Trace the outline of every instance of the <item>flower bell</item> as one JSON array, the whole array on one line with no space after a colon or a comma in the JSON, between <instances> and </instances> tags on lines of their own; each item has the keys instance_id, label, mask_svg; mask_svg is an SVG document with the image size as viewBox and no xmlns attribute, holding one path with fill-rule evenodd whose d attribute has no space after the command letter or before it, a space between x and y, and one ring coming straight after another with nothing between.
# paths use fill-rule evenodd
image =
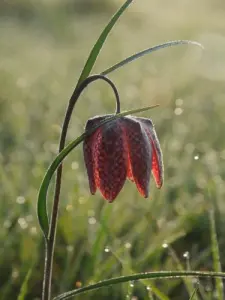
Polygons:
<instances>
[{"instance_id":1,"label":"flower bell","mask_svg":"<svg viewBox=\"0 0 225 300\"><path fill-rule=\"evenodd\" d=\"M111 202L115 199L121 190L127 178L135 183L140 194L144 197L149 197L149 190L150 172L154 176L157 188L161 188L163 181L163 169L162 154L159 143L152 121L146 118L140 118L131 116L128 116L115 119L101 126L91 135L85 138L83 145L84 156L89 182L90 190L93 195L98 188L105 199ZM88 120L85 130L91 129L110 116L106 116L98 116Z\"/></svg>"}]
</instances>

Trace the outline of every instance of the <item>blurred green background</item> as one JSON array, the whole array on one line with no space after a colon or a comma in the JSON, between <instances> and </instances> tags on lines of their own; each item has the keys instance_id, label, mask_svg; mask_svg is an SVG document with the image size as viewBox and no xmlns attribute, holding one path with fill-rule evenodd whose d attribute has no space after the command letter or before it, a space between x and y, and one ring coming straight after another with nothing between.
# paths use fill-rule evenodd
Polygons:
<instances>
[{"instance_id":1,"label":"blurred green background","mask_svg":"<svg viewBox=\"0 0 225 300\"><path fill-rule=\"evenodd\" d=\"M109 37L96 64L94 72L100 72L129 55L156 44L176 39L192 39L204 44L204 51L194 46L180 46L156 52L137 61L110 75L119 90L123 109L130 109L158 103L160 107L144 114L152 119L155 124L164 155L165 173L165 184L161 190L157 190L152 179L150 200L141 198L133 183L127 182L119 196L111 206L98 194L90 196L81 147L75 150L65 162L53 277L53 295L87 284L115 276L147 271L187 269L198 270L213 270L211 243L209 231L209 211L213 206L216 216L216 226L222 266L224 267L225 221L225 140L224 136L225 116L225 5L222 0L184 0L178 1L136 0L120 20ZM44 172L56 154L61 125L68 100L91 48L110 17L122 3L122 0L63 0L20 1L6 0L0 2L0 180L0 300L17 299L23 282L30 269L30 276L25 299L40 300L43 271L44 241L37 222L36 211L37 194ZM178 279L152 282L148 280L115 286L90 293L75 299L145 299L189 299L193 283L190 279L186 282ZM77 104L67 139L72 140L82 133L87 119L95 115L113 112L115 105L112 91L101 81L88 87ZM219 299L212 280L200 281L198 299Z\"/></svg>"}]
</instances>

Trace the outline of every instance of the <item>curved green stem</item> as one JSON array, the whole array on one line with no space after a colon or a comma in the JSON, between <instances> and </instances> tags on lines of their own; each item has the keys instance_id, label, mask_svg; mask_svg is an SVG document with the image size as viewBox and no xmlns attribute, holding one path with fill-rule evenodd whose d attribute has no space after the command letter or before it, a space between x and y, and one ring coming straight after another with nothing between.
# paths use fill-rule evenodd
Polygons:
<instances>
[{"instance_id":1,"label":"curved green stem","mask_svg":"<svg viewBox=\"0 0 225 300\"><path fill-rule=\"evenodd\" d=\"M202 277L221 278L225 279L225 273L219 272L210 272L190 271L162 271L158 272L149 272L118 277L102 281L95 284L90 285L74 290L65 293L54 298L52 299L55 300L61 300L68 299L76 295L84 293L90 291L116 284L121 283L137 280L146 279L161 279L165 278L170 279L174 279L182 277Z\"/></svg>"},{"instance_id":2,"label":"curved green stem","mask_svg":"<svg viewBox=\"0 0 225 300\"><path fill-rule=\"evenodd\" d=\"M51 287L52 269L54 249L55 240L58 214L59 200L61 187L62 169L62 165L60 165L57 170L54 199L53 204L51 219L49 232L46 238L46 247L45 262L44 275L42 296L42 300L49 300L51 297ZM120 112L120 104L118 91L112 81L106 77L98 74L99 75L93 75L88 77L76 87L70 99L68 107L65 115L60 139L59 148L59 153L63 150L65 146L66 137L69 124L72 114L75 105L79 97L85 88L91 83L99 79L103 80L109 84L112 88L114 92L116 99L116 113ZM45 208L47 212L47 208L45 207ZM45 204L46 207L46 201Z\"/></svg>"}]
</instances>

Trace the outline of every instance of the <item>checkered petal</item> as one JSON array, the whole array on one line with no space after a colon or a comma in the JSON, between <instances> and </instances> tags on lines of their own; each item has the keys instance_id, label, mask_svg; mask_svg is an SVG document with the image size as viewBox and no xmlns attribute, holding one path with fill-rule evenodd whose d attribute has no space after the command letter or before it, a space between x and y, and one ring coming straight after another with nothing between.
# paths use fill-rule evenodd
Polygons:
<instances>
[{"instance_id":1,"label":"checkered petal","mask_svg":"<svg viewBox=\"0 0 225 300\"><path fill-rule=\"evenodd\" d=\"M126 135L128 160L127 177L133 181L134 181L140 194L145 197L148 197L149 193L149 185L151 168L152 160L152 154L151 145L149 142L147 135L145 131L142 127L140 123L133 118L129 117L125 117L123 120L124 124L124 128Z\"/></svg>"},{"instance_id":2,"label":"checkered petal","mask_svg":"<svg viewBox=\"0 0 225 300\"><path fill-rule=\"evenodd\" d=\"M96 175L96 171L95 169L94 162L95 152L94 154L95 145L101 138L101 132L102 130L100 126L92 135L91 135L85 138L83 145L83 147L84 159L87 171L89 181L89 185L91 194L95 194L97 188L95 179ZM93 128L98 124L106 118L104 117L94 117L96 118L89 119L86 125L85 130L89 130Z\"/></svg>"},{"instance_id":3,"label":"checkered petal","mask_svg":"<svg viewBox=\"0 0 225 300\"><path fill-rule=\"evenodd\" d=\"M163 175L164 171L163 164L162 153L159 141L153 124L151 120L146 118L138 118L134 118L139 121L142 125L143 126L145 131L152 146L152 153L153 151L152 160L152 173L154 177L156 184L156 186L160 189L163 184Z\"/></svg>"},{"instance_id":4,"label":"checkered petal","mask_svg":"<svg viewBox=\"0 0 225 300\"><path fill-rule=\"evenodd\" d=\"M93 148L94 167L95 171L94 175L95 179L95 184L100 190L105 199L111 202L114 200L121 190L125 182L127 173L127 165L126 142L123 132L121 119L117 119L101 127L101 133L97 142L94 143Z\"/></svg>"}]
</instances>

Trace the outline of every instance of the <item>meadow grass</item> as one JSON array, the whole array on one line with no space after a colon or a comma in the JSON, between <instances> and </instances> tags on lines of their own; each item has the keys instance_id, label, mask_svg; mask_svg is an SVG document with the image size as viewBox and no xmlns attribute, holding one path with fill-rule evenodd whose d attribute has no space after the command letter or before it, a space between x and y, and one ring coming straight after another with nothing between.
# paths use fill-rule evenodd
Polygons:
<instances>
[{"instance_id":1,"label":"meadow grass","mask_svg":"<svg viewBox=\"0 0 225 300\"><path fill-rule=\"evenodd\" d=\"M161 106L143 115L152 119L155 124L164 155L165 173L165 183L161 191L157 190L151 181L151 199L142 199L131 182L127 182L114 204L108 205L98 193L94 196L90 196L81 147L75 150L65 162L53 277L53 291L55 295L70 289L116 276L148 271L167 270L224 270L225 187L223 182L225 175L225 140L224 136L225 116L225 23L223 15L224 4L219 1L205 0L197 1L156 1L138 0L132 5L110 35L96 64L95 72L100 72L129 55L156 44L175 39L190 39L203 43L205 51L192 46L183 46L159 51L127 66L110 76L119 89L123 110L156 104ZM37 4L33 1L24 0L16 4L12 1L0 2L0 169L1 194L0 210L0 300L16 299L21 291L21 299L40 299L43 272L44 242L36 217L36 203L38 190L44 173L56 154L61 124L67 103L90 49L110 16L122 1L111 1L109 5L99 0L95 6L91 0L73 2L68 0L63 2L42 0ZM205 299L223 299L222 281L201 280L195 294L195 282L189 279L164 280L159 281L144 280L114 286L89 293L75 299L137 299ZM87 119L95 115L114 112L114 99L110 89L100 82L88 87L76 107L68 135L68 142L81 134Z\"/></svg>"}]
</instances>

